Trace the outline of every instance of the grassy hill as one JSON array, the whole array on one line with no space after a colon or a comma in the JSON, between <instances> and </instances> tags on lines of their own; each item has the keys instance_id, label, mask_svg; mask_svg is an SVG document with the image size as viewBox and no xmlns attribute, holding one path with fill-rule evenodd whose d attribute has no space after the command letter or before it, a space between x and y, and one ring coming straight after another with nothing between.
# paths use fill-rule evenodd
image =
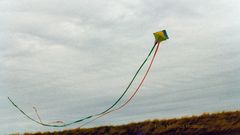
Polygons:
<instances>
[{"instance_id":1,"label":"grassy hill","mask_svg":"<svg viewBox=\"0 0 240 135\"><path fill-rule=\"evenodd\" d=\"M227 112L217 113L211 114L205 113L200 116L185 117L176 119L160 120L155 120L147 121L136 123L131 123L126 125L112 126L105 126L93 128L88 128L68 130L55 132L31 133L26 133L23 135L240 135L240 111L236 111L234 112Z\"/></svg>"}]
</instances>

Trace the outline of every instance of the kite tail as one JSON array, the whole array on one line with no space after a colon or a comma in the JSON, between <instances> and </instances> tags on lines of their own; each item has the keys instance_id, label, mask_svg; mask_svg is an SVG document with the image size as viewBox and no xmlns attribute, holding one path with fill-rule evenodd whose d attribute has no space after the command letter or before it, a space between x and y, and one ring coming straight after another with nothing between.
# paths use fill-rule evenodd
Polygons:
<instances>
[{"instance_id":1,"label":"kite tail","mask_svg":"<svg viewBox=\"0 0 240 135\"><path fill-rule=\"evenodd\" d=\"M64 121L58 121L60 120L51 122L49 123L55 124L53 123L60 124L58 123L63 124L64 124Z\"/></svg>"},{"instance_id":2,"label":"kite tail","mask_svg":"<svg viewBox=\"0 0 240 135\"><path fill-rule=\"evenodd\" d=\"M34 110L39 120L39 122L43 123L39 115L36 107L33 107Z\"/></svg>"},{"instance_id":3,"label":"kite tail","mask_svg":"<svg viewBox=\"0 0 240 135\"><path fill-rule=\"evenodd\" d=\"M104 111L98 114L92 116L97 116L101 115L105 113L114 107L122 98L126 93L130 87L140 71L148 59L152 53L157 44L157 42L155 42L152 48L147 56L137 71L132 79L123 93L117 100L114 104Z\"/></svg>"},{"instance_id":4,"label":"kite tail","mask_svg":"<svg viewBox=\"0 0 240 135\"><path fill-rule=\"evenodd\" d=\"M85 117L81 119L73 121L74 122L67 123L67 124L63 122L64 123L61 125L59 125L59 123L62 123L62 122L59 121L55 123L58 123L58 125L54 124L51 124L43 123L40 118L36 110L35 111L38 117L39 121L38 121L31 117L27 114L19 107L8 97L8 99L12 104L14 106L24 115L29 119L37 123L38 124L45 126L52 127L65 127L71 125L75 123L78 123L91 118L94 117L99 116L103 117L100 115L105 115L105 113L109 113L107 112L111 109L121 100L128 90L137 76L140 71L145 64L152 53L154 49L157 45L157 42L155 42L152 48L147 56L141 65L138 69L137 71L134 75L132 79L123 93L116 101L115 103L105 110L100 113L99 113Z\"/></svg>"},{"instance_id":5,"label":"kite tail","mask_svg":"<svg viewBox=\"0 0 240 135\"><path fill-rule=\"evenodd\" d=\"M33 108L38 118L39 122L43 123L41 118L38 112L38 109L37 108L33 106ZM58 121L48 122L48 124L65 124L64 121L56 120Z\"/></svg>"},{"instance_id":6,"label":"kite tail","mask_svg":"<svg viewBox=\"0 0 240 135\"><path fill-rule=\"evenodd\" d=\"M28 115L21 109L8 97L8 99L12 104L14 106L24 115L31 120L37 123L42 125L42 123L37 121L38 120L36 120L32 118Z\"/></svg>"},{"instance_id":7,"label":"kite tail","mask_svg":"<svg viewBox=\"0 0 240 135\"><path fill-rule=\"evenodd\" d=\"M128 104L136 94L142 85L145 80L145 79L147 76L149 72L149 70L150 70L154 60L158 51L160 45L160 41L159 43L158 41L156 49L152 58L149 66L147 70L144 75L144 76L141 81L140 83L134 92L126 102L119 107L117 108L104 113L105 114L102 114L92 120L81 125L80 128L88 124L93 122L102 117L112 112L119 110Z\"/></svg>"}]
</instances>

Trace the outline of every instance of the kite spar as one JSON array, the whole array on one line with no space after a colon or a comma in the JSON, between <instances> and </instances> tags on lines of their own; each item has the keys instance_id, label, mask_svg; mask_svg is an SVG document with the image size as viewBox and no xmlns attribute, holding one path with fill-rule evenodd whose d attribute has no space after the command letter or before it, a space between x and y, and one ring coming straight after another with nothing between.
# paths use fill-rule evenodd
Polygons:
<instances>
[{"instance_id":1,"label":"kite spar","mask_svg":"<svg viewBox=\"0 0 240 135\"><path fill-rule=\"evenodd\" d=\"M129 103L138 91L143 83L151 67L156 55L161 42L168 39L168 34L167 36L166 30L162 30L164 31L161 31L153 33L154 37L155 37L155 41L153 46L149 53L143 62L134 75L132 79L125 90L122 94L110 107L105 110L101 112L96 114L90 115L81 119L68 123L56 122L57 123L62 123L59 125L60 124L55 124L43 123L38 114L36 108L34 108L35 111L39 120L40 121L38 121L31 117L26 113L8 97L8 99L12 104L15 108L16 108L24 115L29 119L33 121L38 124L45 126L52 127L65 127L73 124L78 123L91 118L94 117L96 117L90 121L85 123L81 125L81 127L96 120L101 117L110 113L118 110L122 108ZM119 107L115 109L112 109L113 107L117 105L117 103L121 100L128 90L135 79L142 68L145 64L152 53L155 48L155 51L149 66L141 81L139 85L135 91L125 103Z\"/></svg>"}]
</instances>

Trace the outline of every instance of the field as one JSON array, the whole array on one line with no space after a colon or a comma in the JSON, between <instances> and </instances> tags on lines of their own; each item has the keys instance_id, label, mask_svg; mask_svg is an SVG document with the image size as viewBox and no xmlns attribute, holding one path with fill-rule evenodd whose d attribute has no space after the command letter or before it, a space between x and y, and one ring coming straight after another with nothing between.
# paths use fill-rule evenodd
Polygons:
<instances>
[{"instance_id":1,"label":"field","mask_svg":"<svg viewBox=\"0 0 240 135\"><path fill-rule=\"evenodd\" d=\"M184 117L176 119L177 118L165 120L149 120L142 122L126 124L127 125L111 126L104 126L92 128L84 128L80 129L78 128L70 130L58 131L54 132L32 133L26 133L23 135L240 135L240 111L233 112L225 112L209 114L210 113L205 113L199 116Z\"/></svg>"}]
</instances>

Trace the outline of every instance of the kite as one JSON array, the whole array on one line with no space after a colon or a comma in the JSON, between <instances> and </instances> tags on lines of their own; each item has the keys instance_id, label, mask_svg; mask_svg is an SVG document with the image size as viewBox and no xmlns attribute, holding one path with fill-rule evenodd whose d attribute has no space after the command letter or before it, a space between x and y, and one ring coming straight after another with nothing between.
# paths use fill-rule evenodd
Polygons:
<instances>
[{"instance_id":1,"label":"kite","mask_svg":"<svg viewBox=\"0 0 240 135\"><path fill-rule=\"evenodd\" d=\"M164 31L161 31L153 33L153 34L155 38L155 44L156 42L159 43L163 41L168 39L168 36L166 30L162 30Z\"/></svg>"},{"instance_id":2,"label":"kite","mask_svg":"<svg viewBox=\"0 0 240 135\"><path fill-rule=\"evenodd\" d=\"M155 58L159 48L161 42L166 40L169 39L166 30L164 30L157 32L153 33L155 40L154 44L152 48L145 59L136 72L130 82L127 86L126 88L117 100L109 107L103 111L99 113L93 114L82 118L69 123L65 123L61 121L57 121L49 123L44 123L41 119L37 112L37 111L36 107L33 107L34 110L37 115L38 119L38 120L35 119L31 117L20 108L13 100L8 97L8 99L12 104L14 107L18 109L21 113L34 122L43 126L54 127L64 127L77 123L82 122L88 119L93 118L95 118L87 122L82 124L80 127L82 127L110 113L118 110L122 108L128 104L133 98L136 94L142 85L144 81L147 76ZM114 108L124 96L127 92L137 76L142 68L145 64L151 55L153 51L154 51L152 58L148 67L140 83L134 92L128 99L127 101L126 101L120 106L114 109Z\"/></svg>"}]
</instances>

